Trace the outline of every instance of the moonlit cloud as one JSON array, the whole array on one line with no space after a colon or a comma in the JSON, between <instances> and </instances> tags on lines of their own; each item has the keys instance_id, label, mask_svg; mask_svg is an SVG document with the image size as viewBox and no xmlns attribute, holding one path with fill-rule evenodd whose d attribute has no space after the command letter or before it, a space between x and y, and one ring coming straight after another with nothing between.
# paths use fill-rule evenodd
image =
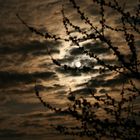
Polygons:
<instances>
[{"instance_id":1,"label":"moonlit cloud","mask_svg":"<svg viewBox=\"0 0 140 140\"><path fill-rule=\"evenodd\" d=\"M65 37L66 35L62 21L63 21L61 13L62 3L64 4L65 13L73 23L73 24L81 26L82 30L86 30L90 28L79 18L79 16L68 0L4 0L0 0L0 19L1 23L0 32L0 115L0 139L5 140L44 140L48 139L55 140L57 134L57 139L65 140L74 138L61 136L50 127L49 124L65 123L63 115L54 114L48 110L45 110L36 97L34 91L34 86L37 81L38 83L38 87L44 100L49 102L55 105L59 105L64 107L68 104L67 97L70 88L72 88L72 94L89 97L89 92L86 84L88 83L93 92L102 94L103 97L105 93L110 93L111 91L118 92L118 88L122 82L126 82L128 80L120 75L113 77L112 73L108 73L99 75L99 64L84 54L81 55L82 51L72 44L73 43L66 44L62 42L50 40L46 40L30 32L19 20L16 16L16 12L20 15L26 23L44 33L47 32ZM103 60L109 64L116 64L116 58L110 55L111 51L106 48L105 44L95 41L91 42L89 41L80 45L100 56ZM99 18L98 15L100 11L92 7L97 6L92 4L91 0L82 1L80 0L75 0L77 2L89 17L94 24L98 25ZM62 68L52 65L51 56L58 59L62 64L68 64L72 66L77 62L81 63L79 67L90 65L94 65L93 69L87 72L79 71L66 71ZM110 9L106 16L111 18L107 21L113 26L119 23L114 12L110 14ZM112 40L123 48L122 39L121 41L122 36L117 36L115 33L112 37L116 39ZM135 1L130 0L126 0L126 6L129 10L132 5L136 5ZM74 123L74 121L66 117L66 122L68 119L68 123ZM49 57L46 47L50 50L51 55ZM125 50L127 60L129 57L128 51ZM139 39L137 39L136 44L138 47L140 44ZM71 32L76 35L76 33L72 28ZM119 0L120 4L125 1ZM107 37L110 33L108 31ZM140 51L139 47L137 51ZM117 87L113 86L117 85Z\"/></svg>"}]
</instances>

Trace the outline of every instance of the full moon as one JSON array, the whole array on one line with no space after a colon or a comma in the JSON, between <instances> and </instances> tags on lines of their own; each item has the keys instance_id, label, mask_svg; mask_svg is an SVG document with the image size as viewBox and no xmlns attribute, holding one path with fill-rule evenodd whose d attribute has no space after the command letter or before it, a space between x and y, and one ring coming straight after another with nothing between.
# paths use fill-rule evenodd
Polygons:
<instances>
[{"instance_id":1,"label":"full moon","mask_svg":"<svg viewBox=\"0 0 140 140\"><path fill-rule=\"evenodd\" d=\"M76 63L75 61L75 65L77 68L81 67L81 62L77 61Z\"/></svg>"}]
</instances>

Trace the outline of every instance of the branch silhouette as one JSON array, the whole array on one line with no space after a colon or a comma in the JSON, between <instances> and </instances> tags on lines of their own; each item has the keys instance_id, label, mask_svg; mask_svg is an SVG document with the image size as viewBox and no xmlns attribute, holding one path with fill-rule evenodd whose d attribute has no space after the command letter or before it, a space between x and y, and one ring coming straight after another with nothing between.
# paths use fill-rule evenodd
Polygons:
<instances>
[{"instance_id":1,"label":"branch silhouette","mask_svg":"<svg viewBox=\"0 0 140 140\"><path fill-rule=\"evenodd\" d=\"M97 64L102 67L98 70L100 74L104 74L108 71L110 72L114 72L128 80L122 82L122 89L118 92L119 100L112 96L114 94L105 93L104 97L100 96L93 91L93 87L90 83L86 83L86 87L94 102L89 101L85 96L79 97L70 91L68 98L72 105L69 105L65 108L58 108L53 106L41 97L40 92L36 84L35 86L35 92L37 97L43 105L45 107L51 110L56 113L59 113L64 115L69 115L77 120L80 123L73 127L69 126L58 125L53 127L62 134L69 135L84 136L91 137L96 140L104 138L110 139L113 138L113 139L132 140L132 139L139 140L140 138L140 122L139 124L140 116L140 110L136 110L135 106L135 102L139 100L140 94L140 90L135 81L136 80L140 83L140 62L137 49L136 42L136 34L139 38L140 32L139 26L140 10L140 0L138 3L136 10L132 13L125 10L125 3L121 6L117 0L108 1L102 0L93 0L91 4L97 4L99 9L99 13L98 17L100 17L99 26L95 26L91 19L87 16L85 12L81 10L80 6L76 2L76 0L69 0L73 7L73 10L75 10L83 23L89 26L90 30L84 30L79 25L75 25L67 16L63 5L62 10L63 23L67 38L62 38L56 35L48 33L42 33L35 28L30 26L17 14L18 19L32 32L47 39L64 41L71 42L80 50L81 54L85 54L91 58L95 59ZM81 45L81 42L88 41L90 40L91 42L95 41L95 42L99 41L107 47L111 52L111 54L115 56L116 60L116 64L112 64L108 63L104 60L99 55L92 51ZM77 72L88 72L94 70L94 66L83 66L79 68L74 66L73 67L62 63L55 59L52 55L48 49L48 54L51 59L53 64L63 69L67 72L72 71ZM128 49L130 53L128 59L121 49L119 45L114 43L111 37L108 37L107 31L109 31L113 34L120 34L125 45L126 49ZM107 23L107 18L106 16L107 8L114 12L120 16L119 23L120 26L113 26ZM104 118L100 118L97 114L98 110L104 112ZM76 32L80 34L80 36L72 36L71 28Z\"/></svg>"}]
</instances>

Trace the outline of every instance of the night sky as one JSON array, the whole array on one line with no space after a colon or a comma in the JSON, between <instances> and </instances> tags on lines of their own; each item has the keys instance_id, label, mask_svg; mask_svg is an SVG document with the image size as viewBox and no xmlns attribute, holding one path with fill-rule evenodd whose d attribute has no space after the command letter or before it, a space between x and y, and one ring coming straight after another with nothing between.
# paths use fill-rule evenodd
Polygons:
<instances>
[{"instance_id":1,"label":"night sky","mask_svg":"<svg viewBox=\"0 0 140 140\"><path fill-rule=\"evenodd\" d=\"M66 14L74 24L81 26L83 30L88 30L88 26L81 21L76 12L72 7L68 0L0 0L0 139L3 140L52 140L57 138L62 140L75 139L70 137L60 135L50 127L50 124L69 123L73 121L70 118L57 115L50 111L44 108L35 95L34 88L36 81L40 86L41 96L47 101L55 106L65 107L69 102L67 96L70 89L76 94L89 96L85 83L89 80L90 86L94 87L94 91L102 95L107 92L116 94L119 90L121 84L127 80L117 74L110 72L100 75L98 71L99 67L95 60L91 60L88 56L84 55L70 42L69 43L50 40L46 40L43 38L30 32L21 22L16 16L17 12L27 24L34 27L42 32L46 31L63 37L67 37L64 29L61 11L63 3ZM116 64L116 60L109 50L100 42L93 42L89 41L82 44L82 46L86 47L90 50L93 51L109 64ZM65 64L69 64L71 66L76 66L80 61L80 65L95 65L94 70L87 72L89 73L79 72L66 72L53 64L50 57L47 52L46 45L54 58ZM77 2L86 13L94 24L98 26L99 22L99 14L91 0L76 0ZM123 37L113 33L111 37L116 44L119 45L126 56L128 55L128 51L124 49L124 45L121 39ZM107 15L108 21L112 26L119 22L116 14L108 10ZM127 2L126 7L130 10L133 5L136 6L136 0L126 0ZM136 43L138 47L140 42L137 38ZM104 48L100 48L101 44ZM139 47L137 51L140 51ZM120 3L124 1L120 1Z\"/></svg>"}]
</instances>

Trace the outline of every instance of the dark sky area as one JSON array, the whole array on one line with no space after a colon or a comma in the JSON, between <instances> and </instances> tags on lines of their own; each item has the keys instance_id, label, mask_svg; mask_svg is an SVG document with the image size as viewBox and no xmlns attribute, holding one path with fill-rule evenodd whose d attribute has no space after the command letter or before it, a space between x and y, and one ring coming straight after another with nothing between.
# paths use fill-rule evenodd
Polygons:
<instances>
[{"instance_id":1,"label":"dark sky area","mask_svg":"<svg viewBox=\"0 0 140 140\"><path fill-rule=\"evenodd\" d=\"M53 57L58 59L62 62L69 65L74 66L80 61L80 65L88 65L95 61L84 55L81 55L80 51L70 43L56 41L50 40L46 40L30 32L19 20L16 16L16 12L31 26L32 26L43 32L47 31L47 32L66 37L66 36L62 21L62 13L61 15L62 4L64 4L65 11L68 17L72 20L74 24L81 25L84 31L88 28L80 19L71 5L68 0L0 0L0 140L51 140L60 139L62 140L75 139L59 135L48 125L52 123L55 124L65 122L63 116L56 115L48 110L45 110L35 95L34 91L34 87L36 80L40 85L41 94L45 101L49 101L54 105L64 106L68 103L67 99L67 95L70 87L75 93L85 94L87 91L84 83L88 81L92 84L90 85L95 88L95 91L100 93L113 91L114 93L118 91L119 87L124 79L118 75L110 73L101 76L96 70L100 68L97 64L94 70L88 73L67 73L63 70L52 64L50 57L47 53L46 45L49 48ZM115 59L108 50L104 47L100 50L101 42L84 42L82 45L93 51L107 62L110 63L116 63ZM77 2L86 13L97 26L99 21L98 12L91 1L92 0L76 0ZM108 21L113 25L118 22L116 15L108 11L109 20ZM136 0L126 0L126 6L129 10L136 5ZM121 47L124 44L120 41L121 36L113 35L114 42L118 43ZM65 120L69 120L68 122L73 121L66 116ZM122 49L127 56L127 50L123 50L123 46ZM120 0L120 4L125 1ZM137 44L140 43L138 39Z\"/></svg>"}]
</instances>

